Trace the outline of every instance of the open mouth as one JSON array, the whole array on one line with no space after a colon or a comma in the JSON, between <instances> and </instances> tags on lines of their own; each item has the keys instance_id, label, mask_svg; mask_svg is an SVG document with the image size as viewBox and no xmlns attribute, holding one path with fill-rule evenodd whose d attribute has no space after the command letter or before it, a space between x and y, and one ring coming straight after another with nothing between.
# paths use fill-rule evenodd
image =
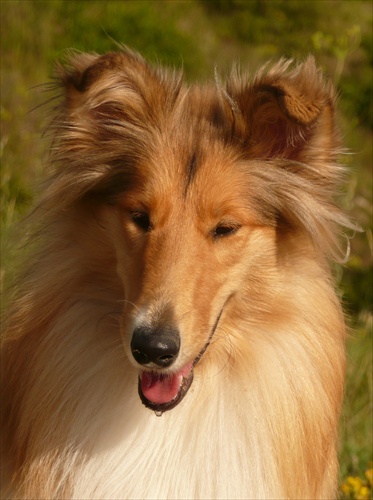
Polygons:
<instances>
[{"instance_id":1,"label":"open mouth","mask_svg":"<svg viewBox=\"0 0 373 500\"><path fill-rule=\"evenodd\" d=\"M148 408L160 413L173 409L182 400L192 384L193 378L193 371L194 363L190 363L175 374L168 374L144 371L139 378L139 382L138 389L140 398L143 404Z\"/></svg>"},{"instance_id":2,"label":"open mouth","mask_svg":"<svg viewBox=\"0 0 373 500\"><path fill-rule=\"evenodd\" d=\"M173 409L176 406L182 401L189 389L193 381L194 368L208 347L214 334L222 313L222 309L213 327L209 337L206 343L194 361L184 366L181 370L176 373L166 373L151 371L143 371L139 377L138 386L139 397L144 405L155 412L157 416L161 416L163 412Z\"/></svg>"}]
</instances>

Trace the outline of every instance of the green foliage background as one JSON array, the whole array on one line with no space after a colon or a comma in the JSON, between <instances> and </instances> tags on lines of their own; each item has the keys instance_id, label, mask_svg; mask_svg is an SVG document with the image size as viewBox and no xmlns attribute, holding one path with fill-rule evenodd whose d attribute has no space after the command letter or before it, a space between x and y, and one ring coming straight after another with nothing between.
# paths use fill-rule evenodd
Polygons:
<instances>
[{"instance_id":1,"label":"green foliage background","mask_svg":"<svg viewBox=\"0 0 373 500\"><path fill-rule=\"evenodd\" d=\"M352 332L349 344L349 367L345 403L341 427L341 473L344 478L348 475L362 475L372 457L372 219L372 2L359 0L189 0L65 1L2 0L1 5L1 178L2 280L6 282L16 262L10 233L16 222L29 206L41 175L47 140L40 138L46 122L42 109L29 112L44 100L38 85L47 81L52 73L54 60L63 58L69 48L100 53L116 49L119 41L134 48L152 61L183 68L188 80L212 79L215 66L222 75L228 71L232 61L239 61L242 68L254 71L264 62L282 57L303 58L313 52L319 63L334 81L340 93L341 126L346 146L355 153L346 157L351 169L351 177L343 197L345 206L364 230L351 241L351 258L346 267L337 269L341 292L351 319Z\"/></svg>"}]
</instances>

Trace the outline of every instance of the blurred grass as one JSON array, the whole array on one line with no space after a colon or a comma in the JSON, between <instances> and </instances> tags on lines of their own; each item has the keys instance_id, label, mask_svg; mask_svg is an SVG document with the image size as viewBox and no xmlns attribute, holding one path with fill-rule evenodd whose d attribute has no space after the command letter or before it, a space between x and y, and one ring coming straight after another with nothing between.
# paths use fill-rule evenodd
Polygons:
<instances>
[{"instance_id":1,"label":"blurred grass","mask_svg":"<svg viewBox=\"0 0 373 500\"><path fill-rule=\"evenodd\" d=\"M341 482L356 477L366 480L364 474L372 457L372 211L372 2L360 0L282 0L274 1L252 0L213 0L65 1L14 1L1 1L1 183L2 281L7 282L16 262L11 235L16 222L29 207L43 168L43 157L48 145L41 133L47 122L43 109L29 112L44 100L38 85L49 80L55 59L64 57L66 49L102 52L116 49L116 42L124 43L140 51L150 60L183 68L189 80L212 78L215 65L222 74L227 72L233 60L239 61L242 68L254 70L265 61L283 56L303 58L313 51L319 63L335 82L340 93L341 124L345 144L355 155L346 157L351 171L351 179L347 185L344 199L345 207L365 230L351 241L351 258L347 266L339 271L341 278L340 286L351 320L352 335L348 344L349 358L345 404L341 421L342 434L341 451ZM345 498L358 498L358 494L346 494Z\"/></svg>"}]
</instances>

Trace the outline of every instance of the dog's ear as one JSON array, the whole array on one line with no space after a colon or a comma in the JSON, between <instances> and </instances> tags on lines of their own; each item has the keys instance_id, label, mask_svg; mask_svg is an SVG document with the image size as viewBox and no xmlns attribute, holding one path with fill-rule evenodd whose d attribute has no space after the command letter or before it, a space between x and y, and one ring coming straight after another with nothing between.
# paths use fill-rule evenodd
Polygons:
<instances>
[{"instance_id":1,"label":"dog's ear","mask_svg":"<svg viewBox=\"0 0 373 500\"><path fill-rule=\"evenodd\" d=\"M314 59L310 57L306 62L290 70L291 62L283 60L268 71L262 70L256 76L252 85L238 85L231 81L228 85L228 92L237 104L245 124L245 141L251 157L266 159L283 158L307 163L311 156L313 161L329 161L334 158L338 144L338 135L335 128L334 119L334 111L335 95L332 85L324 82L320 72L315 65Z\"/></svg>"},{"instance_id":2,"label":"dog's ear","mask_svg":"<svg viewBox=\"0 0 373 500\"><path fill-rule=\"evenodd\" d=\"M59 197L67 202L72 199L79 199L88 194L100 190L112 190L113 186L118 190L122 188L115 174L125 183L135 170L134 166L147 152L153 136L156 132L172 100L176 98L181 86L181 79L178 74L151 67L141 56L126 49L101 56L95 54L73 54L66 64L60 64L57 68L57 82L62 91L60 105L49 130L53 137L52 163L55 174L46 197L56 198L56 193L62 193Z\"/></svg>"},{"instance_id":3,"label":"dog's ear","mask_svg":"<svg viewBox=\"0 0 373 500\"><path fill-rule=\"evenodd\" d=\"M345 168L337 161L340 149L335 117L335 95L332 85L324 80L313 59L309 58L306 62L292 68L292 61L282 61L268 71L263 70L257 74L252 84L244 84L237 76L231 79L227 87L228 100L237 108L233 113L235 130L245 157L249 160L260 160L253 163L250 171L253 184L251 192L260 199L263 213L271 214L274 223L281 227L298 228L310 237L316 248L342 262L345 257L345 252L340 253L337 228L342 226L356 230L356 228L335 204L334 199L344 178Z\"/></svg>"},{"instance_id":4,"label":"dog's ear","mask_svg":"<svg viewBox=\"0 0 373 500\"><path fill-rule=\"evenodd\" d=\"M116 119L121 119L131 124L136 125L146 122L150 124L161 116L165 106L165 101L168 97L167 84L173 78L163 78L161 71L148 65L140 55L126 49L120 52L108 53L102 56L87 54L78 54L70 58L69 64L58 67L58 76L63 85L65 97L64 106L70 121L87 119L98 122L93 125L100 126L105 119L112 121Z\"/></svg>"}]
</instances>

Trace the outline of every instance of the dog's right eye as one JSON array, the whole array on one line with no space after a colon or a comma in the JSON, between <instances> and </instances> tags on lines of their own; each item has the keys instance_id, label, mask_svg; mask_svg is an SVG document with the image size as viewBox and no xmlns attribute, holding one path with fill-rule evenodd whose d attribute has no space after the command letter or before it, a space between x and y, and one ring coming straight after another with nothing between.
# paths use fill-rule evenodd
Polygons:
<instances>
[{"instance_id":1,"label":"dog's right eye","mask_svg":"<svg viewBox=\"0 0 373 500\"><path fill-rule=\"evenodd\" d=\"M149 216L146 212L140 212L134 211L136 212L131 212L130 215L132 222L140 229L147 232L151 230L152 229Z\"/></svg>"}]
</instances>

